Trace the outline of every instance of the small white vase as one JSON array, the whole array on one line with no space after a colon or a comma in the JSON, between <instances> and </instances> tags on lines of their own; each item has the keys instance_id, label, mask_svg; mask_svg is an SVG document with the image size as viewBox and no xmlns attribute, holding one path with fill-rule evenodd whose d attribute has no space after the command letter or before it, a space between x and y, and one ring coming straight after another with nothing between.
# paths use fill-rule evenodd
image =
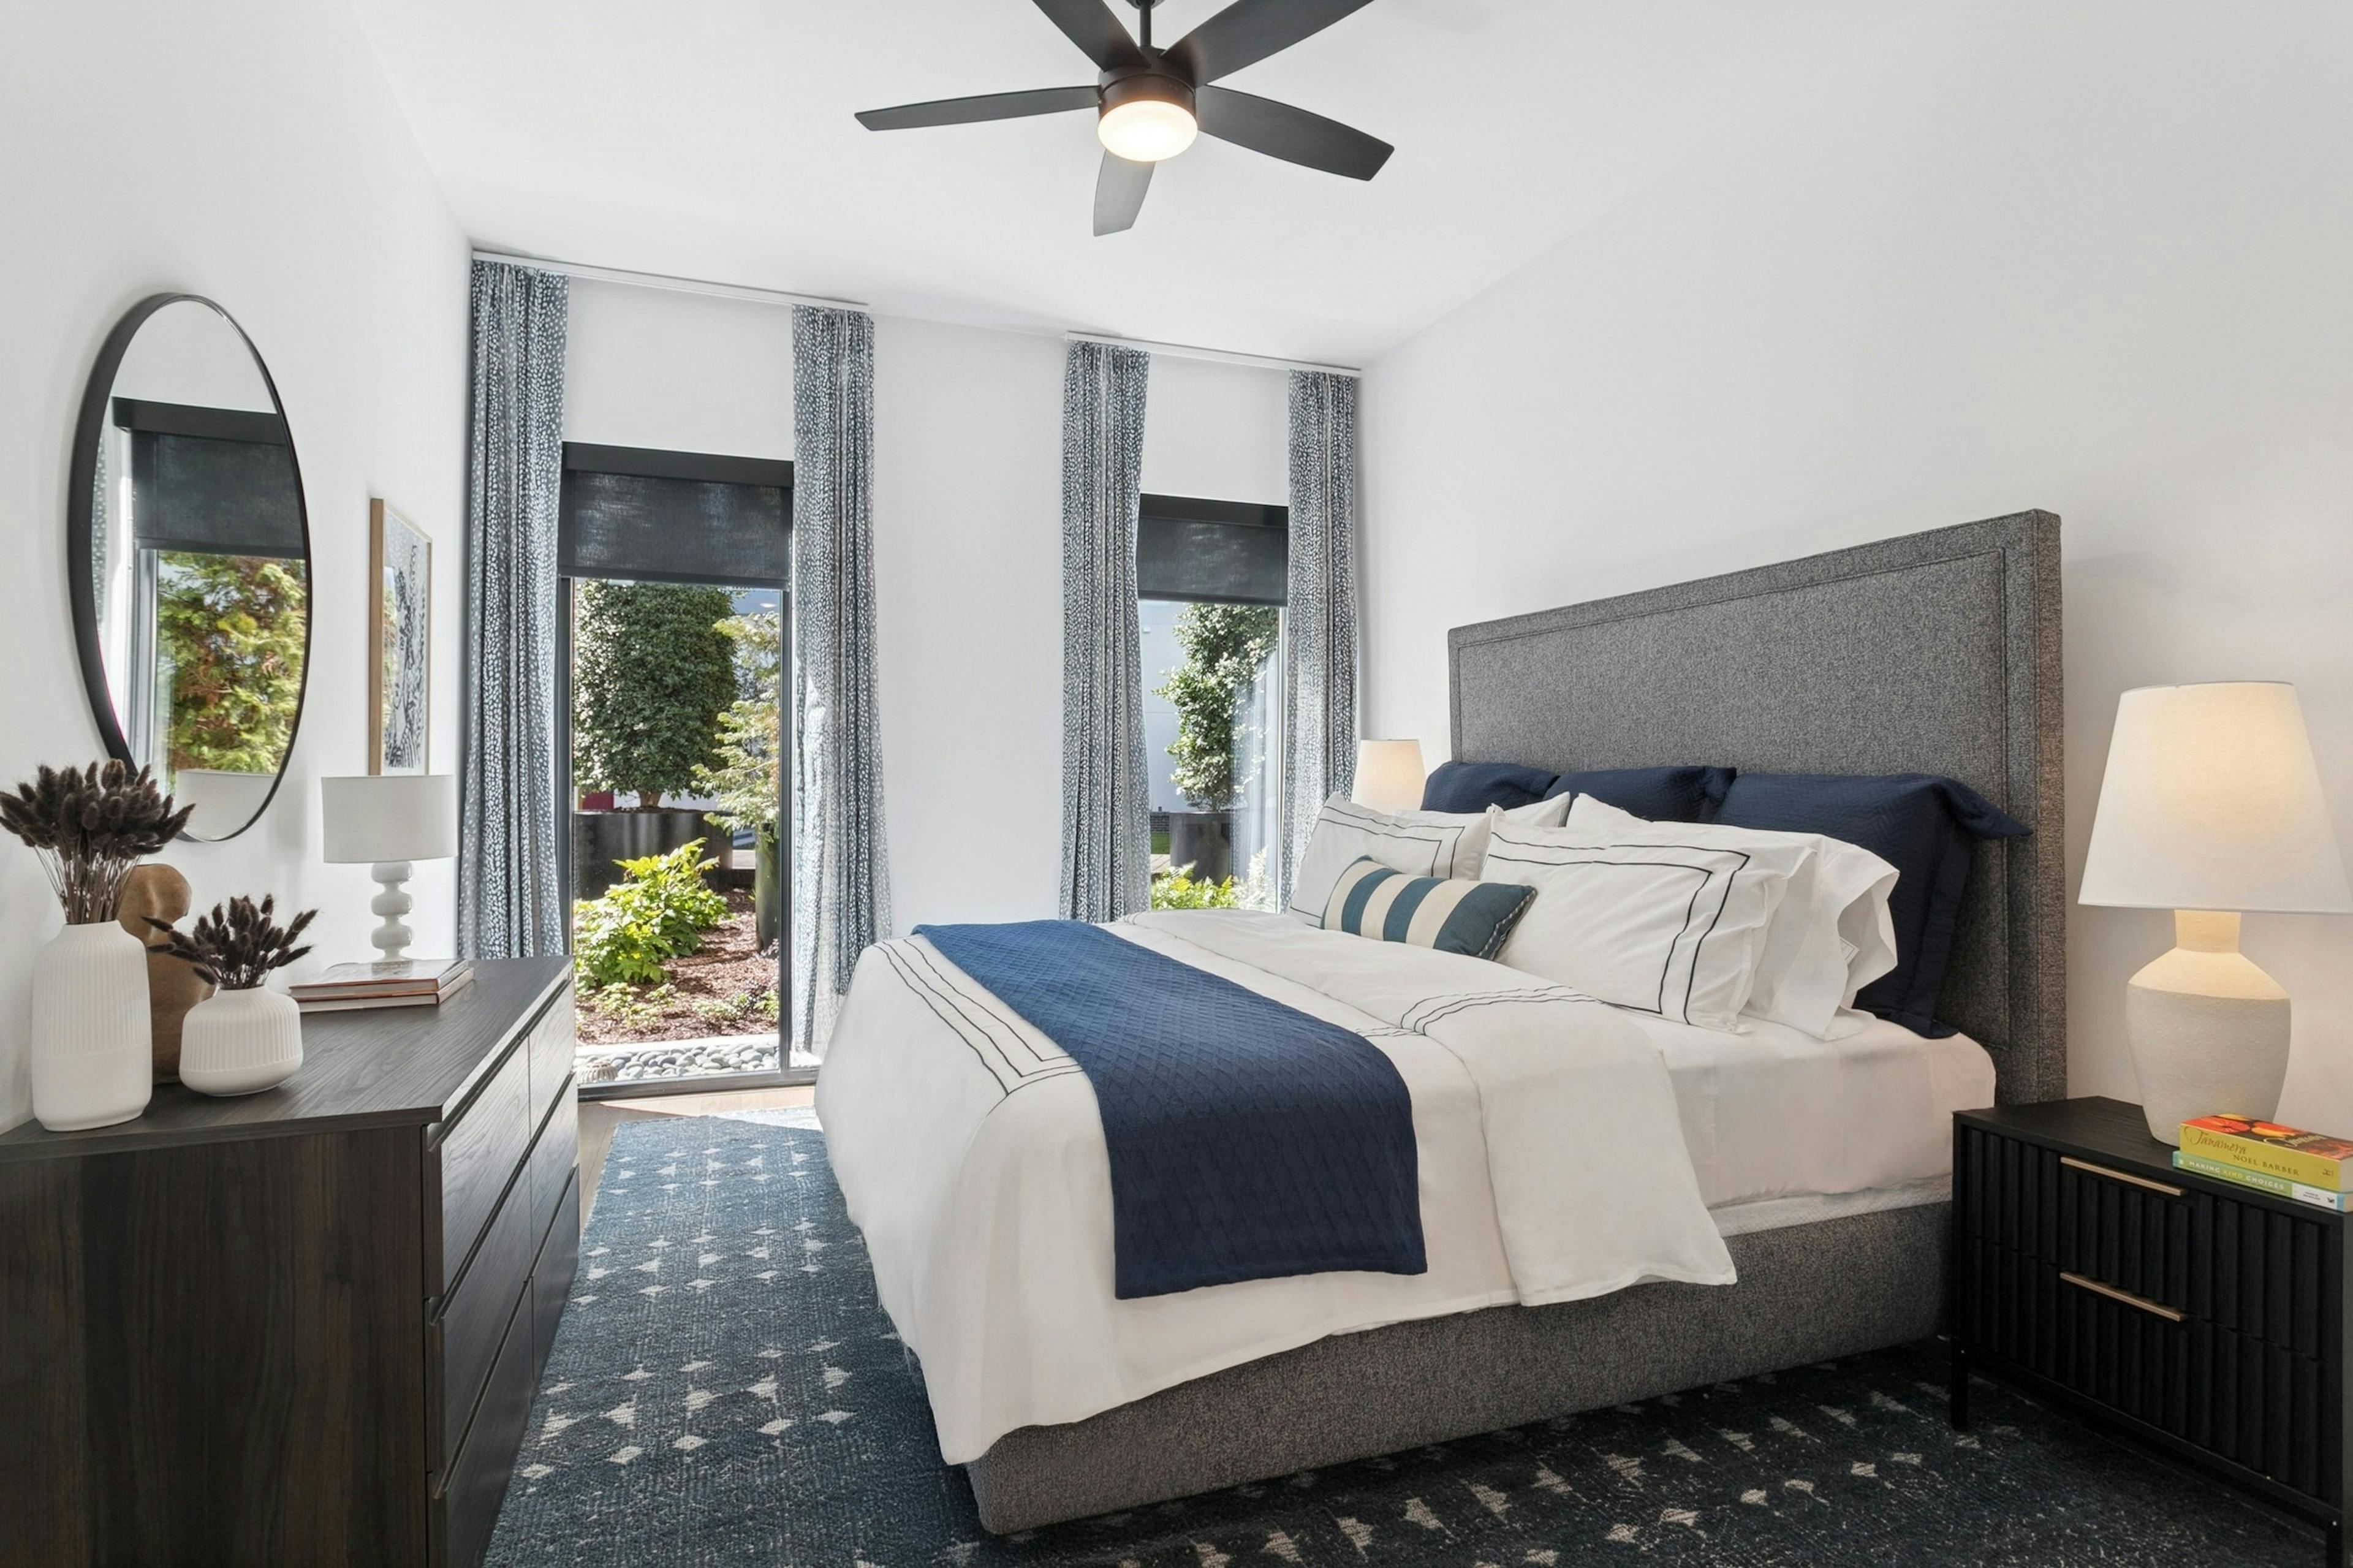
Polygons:
<instances>
[{"instance_id":1,"label":"small white vase","mask_svg":"<svg viewBox=\"0 0 2353 1568\"><path fill-rule=\"evenodd\" d=\"M153 1071L145 946L111 919L102 922L68 925L36 955L31 985L31 1063L34 1115L43 1127L58 1132L104 1126L137 1118L148 1105Z\"/></svg>"},{"instance_id":2,"label":"small white vase","mask_svg":"<svg viewBox=\"0 0 2353 1568\"><path fill-rule=\"evenodd\" d=\"M180 1069L181 1083L196 1092L223 1097L253 1093L279 1085L301 1067L302 1059L301 1015L292 997L263 987L220 990L191 1009L185 1019Z\"/></svg>"}]
</instances>

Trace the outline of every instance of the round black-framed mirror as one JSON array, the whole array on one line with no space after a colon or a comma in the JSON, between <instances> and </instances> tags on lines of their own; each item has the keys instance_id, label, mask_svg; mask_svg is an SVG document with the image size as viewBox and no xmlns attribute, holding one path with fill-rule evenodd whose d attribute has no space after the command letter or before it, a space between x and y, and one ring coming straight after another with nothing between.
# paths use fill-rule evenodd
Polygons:
<instances>
[{"instance_id":1,"label":"round black-framed mirror","mask_svg":"<svg viewBox=\"0 0 2353 1568\"><path fill-rule=\"evenodd\" d=\"M273 376L241 325L218 303L195 294L161 293L141 300L108 333L81 400L72 455L68 501L69 592L80 667L94 721L110 756L153 768L160 785L195 808L185 837L203 842L232 838L254 824L275 797L300 729L311 663L312 578L310 527L297 453Z\"/></svg>"}]
</instances>

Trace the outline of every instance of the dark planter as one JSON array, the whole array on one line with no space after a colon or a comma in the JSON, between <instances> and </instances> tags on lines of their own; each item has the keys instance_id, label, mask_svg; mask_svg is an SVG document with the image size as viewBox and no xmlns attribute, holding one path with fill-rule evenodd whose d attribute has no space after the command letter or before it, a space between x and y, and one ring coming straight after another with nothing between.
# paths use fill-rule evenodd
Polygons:
<instances>
[{"instance_id":1,"label":"dark planter","mask_svg":"<svg viewBox=\"0 0 2353 1568\"><path fill-rule=\"evenodd\" d=\"M763 831L755 838L755 864L753 883L756 942L763 952L776 944L781 933L783 902L786 882L783 867L784 854L779 837Z\"/></svg>"},{"instance_id":2,"label":"dark planter","mask_svg":"<svg viewBox=\"0 0 2353 1568\"><path fill-rule=\"evenodd\" d=\"M573 863L574 898L582 900L597 898L622 879L617 861L670 853L699 837L706 840L706 850L714 854L728 842L725 834L710 826L700 810L663 808L653 810L575 811L573 816Z\"/></svg>"},{"instance_id":3,"label":"dark planter","mask_svg":"<svg viewBox=\"0 0 2353 1568\"><path fill-rule=\"evenodd\" d=\"M1169 814L1169 865L1173 871L1191 866L1190 875L1196 881L1222 882L1233 874L1232 816L1230 812L1181 812Z\"/></svg>"}]
</instances>

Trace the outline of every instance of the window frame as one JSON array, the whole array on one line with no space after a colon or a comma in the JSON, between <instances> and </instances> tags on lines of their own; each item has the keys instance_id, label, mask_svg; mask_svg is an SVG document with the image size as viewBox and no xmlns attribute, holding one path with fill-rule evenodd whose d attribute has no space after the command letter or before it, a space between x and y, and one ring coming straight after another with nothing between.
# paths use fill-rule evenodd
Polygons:
<instances>
[{"instance_id":1,"label":"window frame","mask_svg":"<svg viewBox=\"0 0 2353 1568\"><path fill-rule=\"evenodd\" d=\"M792 667L793 605L789 578L744 579L689 573L602 571L574 573L564 565L559 547L556 574L557 660L565 686L555 706L554 743L557 775L557 870L567 952L571 942L573 819L578 799L572 767L572 702L574 586L575 581L655 581L738 589L776 589L779 595L779 633L787 683ZM789 528L795 465L789 460L565 441L563 447L564 473L596 473L782 489ZM776 967L779 1005L777 1033L778 1067L769 1071L580 1086L577 1096L584 1101L646 1099L812 1084L817 1068L791 1066L792 896L795 875L790 834L785 834L783 861L786 877ZM779 765L778 820L789 824L793 801L792 767ZM789 748L792 736L780 713L780 733Z\"/></svg>"}]
</instances>

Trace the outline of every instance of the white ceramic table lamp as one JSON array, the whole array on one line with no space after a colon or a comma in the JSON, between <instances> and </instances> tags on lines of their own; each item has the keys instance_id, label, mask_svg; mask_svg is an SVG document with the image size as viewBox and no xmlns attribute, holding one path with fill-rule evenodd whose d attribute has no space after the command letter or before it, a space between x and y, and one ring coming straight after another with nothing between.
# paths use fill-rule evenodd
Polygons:
<instances>
[{"instance_id":1,"label":"white ceramic table lamp","mask_svg":"<svg viewBox=\"0 0 2353 1568\"><path fill-rule=\"evenodd\" d=\"M326 861L332 863L371 863L371 875L383 888L369 906L382 921L371 937L381 963L404 960L413 933L403 920L414 906L403 885L412 876L414 860L448 858L457 854L457 812L454 779L448 775L373 775L322 779Z\"/></svg>"},{"instance_id":2,"label":"white ceramic table lamp","mask_svg":"<svg viewBox=\"0 0 2353 1568\"><path fill-rule=\"evenodd\" d=\"M2084 905L2174 910L2176 946L2132 976L2126 1003L2126 1029L2150 1132L2168 1144L2178 1144L2181 1121L2214 1113L2274 1117L2289 1058L2290 1004L2284 989L2239 951L2241 911L2353 913L2353 901L2295 689L2283 682L2220 682L2127 690L2121 698L2078 899Z\"/></svg>"},{"instance_id":3,"label":"white ceramic table lamp","mask_svg":"<svg viewBox=\"0 0 2353 1568\"><path fill-rule=\"evenodd\" d=\"M1359 805L1382 812L1398 812L1419 808L1426 778L1419 740L1360 740L1351 799Z\"/></svg>"}]
</instances>

